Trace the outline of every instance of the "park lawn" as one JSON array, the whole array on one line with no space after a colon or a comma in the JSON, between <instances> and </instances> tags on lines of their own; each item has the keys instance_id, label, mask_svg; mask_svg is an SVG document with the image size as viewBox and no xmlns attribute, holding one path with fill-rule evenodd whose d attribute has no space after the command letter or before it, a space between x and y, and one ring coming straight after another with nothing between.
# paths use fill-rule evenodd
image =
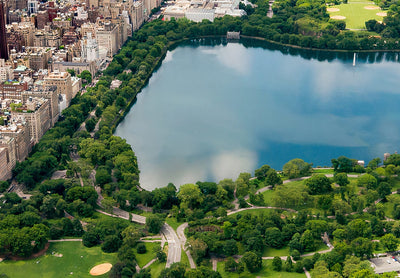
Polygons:
<instances>
[{"instance_id":1,"label":"park lawn","mask_svg":"<svg viewBox=\"0 0 400 278\"><path fill-rule=\"evenodd\" d=\"M274 202L275 192L274 190L266 190L268 191L264 191L262 194L264 197L265 205L268 206L274 206ZM283 184L283 186L288 187L294 187L299 186L304 184L304 180L300 180L298 181L294 181Z\"/></svg>"},{"instance_id":2,"label":"park lawn","mask_svg":"<svg viewBox=\"0 0 400 278\"><path fill-rule=\"evenodd\" d=\"M182 247L181 254L181 263L185 265L186 267L186 268L190 269L190 263L188 257L186 253L183 249Z\"/></svg>"},{"instance_id":3,"label":"park lawn","mask_svg":"<svg viewBox=\"0 0 400 278\"><path fill-rule=\"evenodd\" d=\"M265 205L268 206L272 206L273 204L274 191L272 190L266 190L268 191L264 191L262 194L264 198Z\"/></svg>"},{"instance_id":4,"label":"park lawn","mask_svg":"<svg viewBox=\"0 0 400 278\"><path fill-rule=\"evenodd\" d=\"M400 195L398 194L388 195L387 198L388 202L384 202L382 203L384 207L385 216L389 217L390 218L394 218L393 214L396 204L400 204Z\"/></svg>"},{"instance_id":5,"label":"park lawn","mask_svg":"<svg viewBox=\"0 0 400 278\"><path fill-rule=\"evenodd\" d=\"M314 173L312 174L334 174L334 169L332 168L313 168L312 172Z\"/></svg>"},{"instance_id":6,"label":"park lawn","mask_svg":"<svg viewBox=\"0 0 400 278\"><path fill-rule=\"evenodd\" d=\"M221 275L224 278L253 278L258 277L281 278L301 278L306 277L304 273L287 272L281 271L283 272L277 272L272 270L271 266L272 262L272 260L263 260L263 265L262 269L258 272L254 273L250 273L246 271L240 274L240 275L236 273L225 272L224 267L224 262L218 262L217 266L217 270Z\"/></svg>"},{"instance_id":7,"label":"park lawn","mask_svg":"<svg viewBox=\"0 0 400 278\"><path fill-rule=\"evenodd\" d=\"M84 247L81 242L58 242L56 243L51 243L49 248L45 255L31 260L21 261L4 261L0 263L0 271L10 277L17 278L42 278L75 277L94 277L89 274L90 269L95 266L102 263L109 263L113 264L118 261L116 253L106 253L102 252L99 246L90 248ZM52 251L56 254L62 254L62 258L52 255ZM97 277L108 277L108 273Z\"/></svg>"},{"instance_id":8,"label":"park lawn","mask_svg":"<svg viewBox=\"0 0 400 278\"><path fill-rule=\"evenodd\" d=\"M152 264L149 268L150 268L151 277L159 277L160 274L163 269L165 269L166 263L160 263L158 260Z\"/></svg>"},{"instance_id":9,"label":"park lawn","mask_svg":"<svg viewBox=\"0 0 400 278\"><path fill-rule=\"evenodd\" d=\"M278 256L280 257L289 255L289 247L287 246L284 247L280 249L277 249L269 247L264 248L264 250L262 256L265 257L273 257ZM316 251L311 252L309 253L324 251L322 250L327 250L329 249L327 245L321 242ZM306 252L305 254L307 254Z\"/></svg>"},{"instance_id":10,"label":"park lawn","mask_svg":"<svg viewBox=\"0 0 400 278\"><path fill-rule=\"evenodd\" d=\"M156 253L152 250L157 246L159 246L162 244L158 242L144 242L147 251L143 254L138 254L135 248L134 252L136 257L137 264L139 265L140 269L141 268L151 261L153 259L156 257Z\"/></svg>"},{"instance_id":11,"label":"park lawn","mask_svg":"<svg viewBox=\"0 0 400 278\"><path fill-rule=\"evenodd\" d=\"M185 222L178 222L176 218L174 217L167 217L165 220L165 222L169 225L176 231L179 226Z\"/></svg>"},{"instance_id":12,"label":"park lawn","mask_svg":"<svg viewBox=\"0 0 400 278\"><path fill-rule=\"evenodd\" d=\"M265 257L271 257L280 256L278 257L284 256L288 256L289 254L289 248L290 247L286 246L280 249L272 248L273 247L268 247L264 248L264 250L262 256Z\"/></svg>"},{"instance_id":13,"label":"park lawn","mask_svg":"<svg viewBox=\"0 0 400 278\"><path fill-rule=\"evenodd\" d=\"M371 19L374 19L378 21L383 21L383 17L375 14L383 11L380 9L368 10L363 7L368 6L374 6L379 7L372 2L360 1L348 1L348 4L342 4L333 6L329 6L329 8L337 8L341 11L333 12L328 12L330 16L345 16L346 28L349 29L366 29L365 22Z\"/></svg>"},{"instance_id":14,"label":"park lawn","mask_svg":"<svg viewBox=\"0 0 400 278\"><path fill-rule=\"evenodd\" d=\"M131 221L121 218L109 216L95 211L92 217L90 218L83 218L82 221L90 223L94 219L97 221L105 221L111 219L119 219L120 221L130 223L130 225L132 225L140 229L143 229L144 227L145 226L136 222Z\"/></svg>"}]
</instances>

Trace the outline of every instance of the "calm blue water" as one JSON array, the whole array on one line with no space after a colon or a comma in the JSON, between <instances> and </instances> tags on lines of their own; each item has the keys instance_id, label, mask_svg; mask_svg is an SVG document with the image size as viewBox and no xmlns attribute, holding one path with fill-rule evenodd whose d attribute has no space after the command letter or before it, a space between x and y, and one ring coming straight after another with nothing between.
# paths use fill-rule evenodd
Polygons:
<instances>
[{"instance_id":1,"label":"calm blue water","mask_svg":"<svg viewBox=\"0 0 400 278\"><path fill-rule=\"evenodd\" d=\"M136 153L141 172L140 181L142 186L147 189L164 186L171 182L178 186L185 183L200 181L218 181L224 178L236 178L240 172L252 172L263 164L268 164L277 169L281 169L284 163L294 158L301 158L318 166L330 166L330 160L341 155L367 161L375 157L383 157L383 153L400 150L400 89L400 63L396 62L397 54L378 54L358 56L356 66L353 66L353 54L312 53L293 50L256 47L253 42L210 45L185 44L169 52L158 71L154 73L147 87L139 94L137 102L117 129L116 135L126 138Z\"/></svg>"}]
</instances>

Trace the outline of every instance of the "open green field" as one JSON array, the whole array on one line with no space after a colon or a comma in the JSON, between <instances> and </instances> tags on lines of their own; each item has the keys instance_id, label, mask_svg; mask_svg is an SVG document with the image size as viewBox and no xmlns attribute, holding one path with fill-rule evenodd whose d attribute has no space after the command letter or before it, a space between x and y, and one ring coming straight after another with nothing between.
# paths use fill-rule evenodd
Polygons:
<instances>
[{"instance_id":1,"label":"open green field","mask_svg":"<svg viewBox=\"0 0 400 278\"><path fill-rule=\"evenodd\" d=\"M91 268L99 264L108 262L114 264L117 260L116 253L108 254L101 251L100 247L85 248L81 242L58 242L56 243L51 243L49 248L45 255L35 259L23 261L4 261L0 263L0 273L4 273L13 278L28 278L77 277L94 277L89 274ZM97 277L108 277L108 273ZM58 254L63 256L61 257L54 256Z\"/></svg>"},{"instance_id":2,"label":"open green field","mask_svg":"<svg viewBox=\"0 0 400 278\"><path fill-rule=\"evenodd\" d=\"M153 259L156 257L156 253L152 250L157 246L161 246L159 242L144 242L147 252L143 254L138 254L135 248L135 254L137 263L139 266L141 268L151 261Z\"/></svg>"},{"instance_id":3,"label":"open green field","mask_svg":"<svg viewBox=\"0 0 400 278\"><path fill-rule=\"evenodd\" d=\"M273 257L278 256L280 257L284 256L288 256L289 254L289 248L290 247L286 246L280 249L272 248L273 247L268 247L264 248L264 250L262 256L265 257Z\"/></svg>"},{"instance_id":4,"label":"open green field","mask_svg":"<svg viewBox=\"0 0 400 278\"><path fill-rule=\"evenodd\" d=\"M277 272L272 270L271 263L272 265L272 260L263 260L263 267L260 272L254 273L250 273L246 271L240 274L240 275L236 273L225 272L224 267L224 262L218 262L217 267L218 272L220 273L223 278L239 278L237 277L244 278L266 277L273 278L302 278L307 276L303 273L287 272L281 271L283 272Z\"/></svg>"},{"instance_id":5,"label":"open green field","mask_svg":"<svg viewBox=\"0 0 400 278\"><path fill-rule=\"evenodd\" d=\"M188 257L186 253L183 249L182 247L181 256L181 263L182 263L188 268L190 268L190 263Z\"/></svg>"},{"instance_id":6,"label":"open green field","mask_svg":"<svg viewBox=\"0 0 400 278\"><path fill-rule=\"evenodd\" d=\"M262 255L264 257L273 257L278 256L280 257L289 255L289 247L287 246L284 247L280 249L276 249L271 247L265 247ZM328 250L329 249L326 244L325 244L321 242L316 251L314 252L319 252L324 250Z\"/></svg>"},{"instance_id":7,"label":"open green field","mask_svg":"<svg viewBox=\"0 0 400 278\"><path fill-rule=\"evenodd\" d=\"M313 168L312 173L315 174L319 173L326 174L334 174L334 169L332 168Z\"/></svg>"},{"instance_id":8,"label":"open green field","mask_svg":"<svg viewBox=\"0 0 400 278\"><path fill-rule=\"evenodd\" d=\"M164 268L165 270L166 263L160 263L159 261L155 261L150 267L150 268L151 277L158 277L162 271Z\"/></svg>"},{"instance_id":9,"label":"open green field","mask_svg":"<svg viewBox=\"0 0 400 278\"><path fill-rule=\"evenodd\" d=\"M383 12L379 7L372 2L366 1L357 1L353 0L348 2L348 4L343 4L339 5L331 6L327 9L335 8L340 10L338 11L328 11L330 16L343 16L345 17L344 21L346 22L346 29L366 29L365 22L371 19L374 19L378 21L382 21L384 17L376 14ZM366 6L372 7L376 7L378 9L365 9Z\"/></svg>"},{"instance_id":10,"label":"open green field","mask_svg":"<svg viewBox=\"0 0 400 278\"><path fill-rule=\"evenodd\" d=\"M165 220L165 222L169 225L176 231L179 226L185 222L178 222L176 218L174 217L167 217Z\"/></svg>"}]
</instances>

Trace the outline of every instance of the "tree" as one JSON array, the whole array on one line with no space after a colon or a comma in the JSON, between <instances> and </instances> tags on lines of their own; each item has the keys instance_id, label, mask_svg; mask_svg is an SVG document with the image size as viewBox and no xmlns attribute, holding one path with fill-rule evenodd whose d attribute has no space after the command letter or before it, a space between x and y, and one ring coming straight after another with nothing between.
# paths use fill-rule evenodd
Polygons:
<instances>
[{"instance_id":1,"label":"tree","mask_svg":"<svg viewBox=\"0 0 400 278\"><path fill-rule=\"evenodd\" d=\"M89 230L83 235L82 239L83 245L87 247L92 247L100 243L100 241L97 233L93 230Z\"/></svg>"},{"instance_id":2,"label":"tree","mask_svg":"<svg viewBox=\"0 0 400 278\"><path fill-rule=\"evenodd\" d=\"M87 70L85 70L78 76L81 78L85 80L86 82L86 83L90 84L92 81L92 77L91 73Z\"/></svg>"},{"instance_id":3,"label":"tree","mask_svg":"<svg viewBox=\"0 0 400 278\"><path fill-rule=\"evenodd\" d=\"M174 263L168 268L166 268L162 270L159 276L159 278L184 278L184 277L186 270L185 265L184 265L181 263Z\"/></svg>"},{"instance_id":4,"label":"tree","mask_svg":"<svg viewBox=\"0 0 400 278\"><path fill-rule=\"evenodd\" d=\"M229 256L231 256L237 254L238 252L237 242L233 239L228 240L224 241L223 250L224 255Z\"/></svg>"},{"instance_id":5,"label":"tree","mask_svg":"<svg viewBox=\"0 0 400 278\"><path fill-rule=\"evenodd\" d=\"M143 254L147 252L146 247L147 246L143 243L138 243L136 249L137 249L137 253L139 254Z\"/></svg>"},{"instance_id":6,"label":"tree","mask_svg":"<svg viewBox=\"0 0 400 278\"><path fill-rule=\"evenodd\" d=\"M383 236L380 241L383 246L390 252L396 251L399 243L399 239L394 236L394 235L390 233Z\"/></svg>"},{"instance_id":7,"label":"tree","mask_svg":"<svg viewBox=\"0 0 400 278\"><path fill-rule=\"evenodd\" d=\"M356 256L362 258L367 257L365 258L370 258L372 257L374 248L373 249L373 244L370 239L366 238L358 237L351 242L352 249L353 251Z\"/></svg>"},{"instance_id":8,"label":"tree","mask_svg":"<svg viewBox=\"0 0 400 278\"><path fill-rule=\"evenodd\" d=\"M271 167L268 165L264 165L260 168L255 170L255 176L258 180L262 181L265 180L266 177L269 170L271 170Z\"/></svg>"},{"instance_id":9,"label":"tree","mask_svg":"<svg viewBox=\"0 0 400 278\"><path fill-rule=\"evenodd\" d=\"M282 261L280 257L276 256L273 259L272 264L272 268L274 271L278 271L278 272L282 270Z\"/></svg>"},{"instance_id":10,"label":"tree","mask_svg":"<svg viewBox=\"0 0 400 278\"><path fill-rule=\"evenodd\" d=\"M360 176L357 181L358 186L362 187L366 187L368 189L375 189L377 186L377 179L373 176L369 174L365 174L365 175Z\"/></svg>"},{"instance_id":11,"label":"tree","mask_svg":"<svg viewBox=\"0 0 400 278\"><path fill-rule=\"evenodd\" d=\"M88 132L92 132L94 129L96 125L96 120L93 118L88 119L85 123L86 129Z\"/></svg>"},{"instance_id":12,"label":"tree","mask_svg":"<svg viewBox=\"0 0 400 278\"><path fill-rule=\"evenodd\" d=\"M388 165L392 164L396 166L400 166L400 154L392 154L384 161L384 165Z\"/></svg>"},{"instance_id":13,"label":"tree","mask_svg":"<svg viewBox=\"0 0 400 278\"><path fill-rule=\"evenodd\" d=\"M375 158L373 159L369 162L367 167L373 170L377 168L381 162L382 162L380 158L378 157L379 158Z\"/></svg>"},{"instance_id":14,"label":"tree","mask_svg":"<svg viewBox=\"0 0 400 278\"><path fill-rule=\"evenodd\" d=\"M77 76L76 75L76 73L74 69L67 69L66 71L73 77Z\"/></svg>"},{"instance_id":15,"label":"tree","mask_svg":"<svg viewBox=\"0 0 400 278\"><path fill-rule=\"evenodd\" d=\"M306 229L310 230L314 237L316 239L320 238L322 234L328 230L328 223L324 220L308 220L305 226Z\"/></svg>"},{"instance_id":16,"label":"tree","mask_svg":"<svg viewBox=\"0 0 400 278\"><path fill-rule=\"evenodd\" d=\"M138 278L151 278L151 276L150 269L148 268L144 269L141 269L139 273L138 273L133 277Z\"/></svg>"},{"instance_id":17,"label":"tree","mask_svg":"<svg viewBox=\"0 0 400 278\"><path fill-rule=\"evenodd\" d=\"M292 272L293 270L293 262L290 256L287 256L287 257L284 267L286 272Z\"/></svg>"},{"instance_id":18,"label":"tree","mask_svg":"<svg viewBox=\"0 0 400 278\"><path fill-rule=\"evenodd\" d=\"M270 227L272 228L267 228L265 232L265 236L266 244L271 247L276 248L278 249L282 247L284 243L282 239L282 235L281 231L278 228L274 227Z\"/></svg>"},{"instance_id":19,"label":"tree","mask_svg":"<svg viewBox=\"0 0 400 278\"><path fill-rule=\"evenodd\" d=\"M258 271L261 270L262 266L262 259L260 256L253 252L249 251L250 252L246 252L241 259L246 266L249 271L249 272L253 273Z\"/></svg>"},{"instance_id":20,"label":"tree","mask_svg":"<svg viewBox=\"0 0 400 278\"><path fill-rule=\"evenodd\" d=\"M110 253L117 252L120 247L122 244L122 240L116 235L110 235L106 237L101 247L102 251L106 253Z\"/></svg>"},{"instance_id":21,"label":"tree","mask_svg":"<svg viewBox=\"0 0 400 278\"><path fill-rule=\"evenodd\" d=\"M300 243L306 252L314 251L316 249L317 245L313 235L311 231L310 230L306 230L302 235L300 239Z\"/></svg>"},{"instance_id":22,"label":"tree","mask_svg":"<svg viewBox=\"0 0 400 278\"><path fill-rule=\"evenodd\" d=\"M156 215L151 215L146 218L146 227L150 233L158 234L160 231L164 223L164 219Z\"/></svg>"},{"instance_id":23,"label":"tree","mask_svg":"<svg viewBox=\"0 0 400 278\"><path fill-rule=\"evenodd\" d=\"M355 166L356 164L357 166L357 160L353 159L350 159L344 156L340 156L339 158L331 160L335 172L344 172L348 173L353 171Z\"/></svg>"},{"instance_id":24,"label":"tree","mask_svg":"<svg viewBox=\"0 0 400 278\"><path fill-rule=\"evenodd\" d=\"M158 251L156 254L157 258L159 261L160 262L162 263L166 261L167 257L166 253L162 251Z\"/></svg>"},{"instance_id":25,"label":"tree","mask_svg":"<svg viewBox=\"0 0 400 278\"><path fill-rule=\"evenodd\" d=\"M324 175L322 174L317 174L308 179L304 182L305 184L309 189L311 195L324 194L332 191L331 180Z\"/></svg>"},{"instance_id":26,"label":"tree","mask_svg":"<svg viewBox=\"0 0 400 278\"><path fill-rule=\"evenodd\" d=\"M2 193L6 191L9 186L9 183L6 181L0 181L0 193Z\"/></svg>"},{"instance_id":27,"label":"tree","mask_svg":"<svg viewBox=\"0 0 400 278\"><path fill-rule=\"evenodd\" d=\"M374 19L372 19L367 21L366 20L365 25L368 31L374 31L376 30L376 26L378 22Z\"/></svg>"},{"instance_id":28,"label":"tree","mask_svg":"<svg viewBox=\"0 0 400 278\"><path fill-rule=\"evenodd\" d=\"M204 199L202 194L198 186L199 185L189 184L185 184L180 187L179 192L177 195L181 203L181 208L188 208L192 209L197 207L202 203Z\"/></svg>"},{"instance_id":29,"label":"tree","mask_svg":"<svg viewBox=\"0 0 400 278\"><path fill-rule=\"evenodd\" d=\"M238 268L238 264L232 257L228 257L225 262L224 269L227 272L236 272Z\"/></svg>"},{"instance_id":30,"label":"tree","mask_svg":"<svg viewBox=\"0 0 400 278\"><path fill-rule=\"evenodd\" d=\"M206 255L208 247L206 243L203 240L199 239L190 239L188 242L188 247L191 252L191 253L196 261L203 258Z\"/></svg>"},{"instance_id":31,"label":"tree","mask_svg":"<svg viewBox=\"0 0 400 278\"><path fill-rule=\"evenodd\" d=\"M343 187L347 186L350 182L348 179L348 177L346 173L335 173L334 176L334 182L340 186Z\"/></svg>"},{"instance_id":32,"label":"tree","mask_svg":"<svg viewBox=\"0 0 400 278\"><path fill-rule=\"evenodd\" d=\"M360 236L364 238L370 238L371 236L372 231L369 223L362 219L355 219L347 224L346 229L348 240L350 241Z\"/></svg>"},{"instance_id":33,"label":"tree","mask_svg":"<svg viewBox=\"0 0 400 278\"><path fill-rule=\"evenodd\" d=\"M385 199L387 195L390 195L391 193L391 188L389 183L385 182L381 182L378 187L377 190L380 198Z\"/></svg>"},{"instance_id":34,"label":"tree","mask_svg":"<svg viewBox=\"0 0 400 278\"><path fill-rule=\"evenodd\" d=\"M191 269L185 272L185 278L221 278L221 274L220 276L219 272L216 272L204 266L201 266L196 269Z\"/></svg>"},{"instance_id":35,"label":"tree","mask_svg":"<svg viewBox=\"0 0 400 278\"><path fill-rule=\"evenodd\" d=\"M291 160L284 165L283 168L283 174L291 179L294 178L310 175L311 173L312 168L312 164L307 163L302 160L302 159L297 158L292 160Z\"/></svg>"},{"instance_id":36,"label":"tree","mask_svg":"<svg viewBox=\"0 0 400 278\"><path fill-rule=\"evenodd\" d=\"M136 257L135 253L134 248L131 247L131 246L124 244L119 248L117 255L119 260L122 261L133 261L137 258Z\"/></svg>"}]
</instances>

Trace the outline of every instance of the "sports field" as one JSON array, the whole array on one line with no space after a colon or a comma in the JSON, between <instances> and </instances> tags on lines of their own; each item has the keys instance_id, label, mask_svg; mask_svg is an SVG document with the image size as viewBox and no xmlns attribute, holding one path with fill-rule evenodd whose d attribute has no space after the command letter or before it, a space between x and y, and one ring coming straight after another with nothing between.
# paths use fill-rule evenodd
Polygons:
<instances>
[{"instance_id":1,"label":"sports field","mask_svg":"<svg viewBox=\"0 0 400 278\"><path fill-rule=\"evenodd\" d=\"M366 1L357 0L353 0L345 4L337 5L328 7L327 10L331 18L336 19L344 20L346 23L346 29L366 29L365 22L371 19L374 19L378 21L382 21L384 16L386 12L381 10L379 7L372 2Z\"/></svg>"},{"instance_id":2,"label":"sports field","mask_svg":"<svg viewBox=\"0 0 400 278\"><path fill-rule=\"evenodd\" d=\"M114 264L117 260L116 253L109 254L103 253L99 247L85 248L81 242L60 242L58 243L51 243L46 255L31 260L23 261L6 261L0 262L0 273L4 273L13 278L31 278L76 277L94 277L89 274L90 269L95 266L102 263L109 263ZM95 277L108 277L109 273Z\"/></svg>"}]
</instances>

